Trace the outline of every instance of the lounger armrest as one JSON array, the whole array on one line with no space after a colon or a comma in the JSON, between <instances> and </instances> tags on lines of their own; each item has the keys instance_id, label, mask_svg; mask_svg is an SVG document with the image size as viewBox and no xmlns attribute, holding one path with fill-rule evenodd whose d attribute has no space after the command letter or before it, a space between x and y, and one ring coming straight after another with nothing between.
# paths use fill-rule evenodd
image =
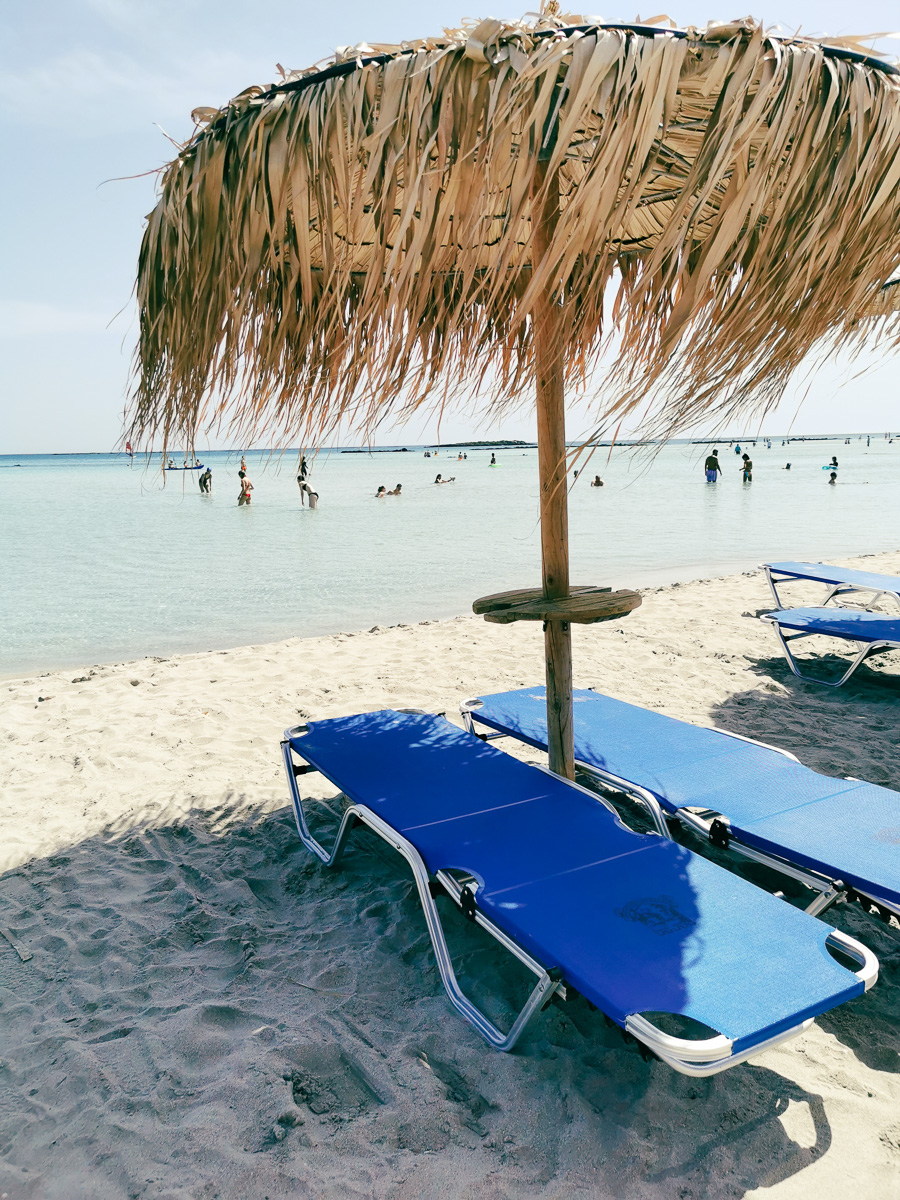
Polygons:
<instances>
[{"instance_id":1,"label":"lounger armrest","mask_svg":"<svg viewBox=\"0 0 900 1200\"><path fill-rule=\"evenodd\" d=\"M864 986L864 990L868 991L877 981L879 972L879 961L872 951L855 939L837 929L830 932L826 940L835 944L844 952L861 964L860 969L856 972L856 976Z\"/></svg>"},{"instance_id":2,"label":"lounger armrest","mask_svg":"<svg viewBox=\"0 0 900 1200\"><path fill-rule=\"evenodd\" d=\"M733 1053L733 1043L722 1035L710 1039L698 1041L675 1038L665 1034L650 1022L637 1013L626 1018L626 1029L643 1042L665 1063L680 1073L691 1077L702 1078L717 1074L794 1038L812 1026L814 1018L807 1018L798 1024L737 1052ZM726 1047L728 1052L713 1058L716 1047Z\"/></svg>"},{"instance_id":3,"label":"lounger armrest","mask_svg":"<svg viewBox=\"0 0 900 1200\"><path fill-rule=\"evenodd\" d=\"M718 1061L731 1055L734 1043L721 1033L709 1039L697 1040L679 1038L665 1033L640 1014L631 1014L626 1018L625 1029L652 1049L664 1056L697 1063Z\"/></svg>"}]
</instances>

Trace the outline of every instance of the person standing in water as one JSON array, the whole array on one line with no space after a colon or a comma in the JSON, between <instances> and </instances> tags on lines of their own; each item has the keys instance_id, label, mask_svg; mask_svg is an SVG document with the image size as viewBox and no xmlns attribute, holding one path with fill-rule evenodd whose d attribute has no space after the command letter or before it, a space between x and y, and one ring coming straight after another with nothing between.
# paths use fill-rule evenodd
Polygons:
<instances>
[{"instance_id":1,"label":"person standing in water","mask_svg":"<svg viewBox=\"0 0 900 1200\"><path fill-rule=\"evenodd\" d=\"M211 484L212 474L211 469L207 467L199 477L199 485L201 493L206 494L211 494Z\"/></svg>"},{"instance_id":2,"label":"person standing in water","mask_svg":"<svg viewBox=\"0 0 900 1200\"><path fill-rule=\"evenodd\" d=\"M308 479L309 473L309 466L308 461L305 455L301 454L301 460L297 478L298 485L301 492L301 500L303 495L303 484Z\"/></svg>"},{"instance_id":3,"label":"person standing in water","mask_svg":"<svg viewBox=\"0 0 900 1200\"><path fill-rule=\"evenodd\" d=\"M715 448L710 455L705 460L704 468L706 475L706 481L709 483L716 483L718 475L721 471L721 467L718 458L718 452Z\"/></svg>"},{"instance_id":4,"label":"person standing in water","mask_svg":"<svg viewBox=\"0 0 900 1200\"><path fill-rule=\"evenodd\" d=\"M748 454L744 453L742 456L742 480L744 483L748 483L752 482L752 472L753 464Z\"/></svg>"},{"instance_id":5,"label":"person standing in water","mask_svg":"<svg viewBox=\"0 0 900 1200\"><path fill-rule=\"evenodd\" d=\"M829 485L836 485L837 479L837 473L834 471L832 471L828 481Z\"/></svg>"},{"instance_id":6,"label":"person standing in water","mask_svg":"<svg viewBox=\"0 0 900 1200\"><path fill-rule=\"evenodd\" d=\"M593 487L604 487L604 482L599 475L595 475L594 479L591 481L590 486Z\"/></svg>"},{"instance_id":7,"label":"person standing in water","mask_svg":"<svg viewBox=\"0 0 900 1200\"><path fill-rule=\"evenodd\" d=\"M254 489L252 484L247 476L245 470L239 471L239 478L241 482L241 488L238 499L238 506L251 504L251 493Z\"/></svg>"}]
</instances>

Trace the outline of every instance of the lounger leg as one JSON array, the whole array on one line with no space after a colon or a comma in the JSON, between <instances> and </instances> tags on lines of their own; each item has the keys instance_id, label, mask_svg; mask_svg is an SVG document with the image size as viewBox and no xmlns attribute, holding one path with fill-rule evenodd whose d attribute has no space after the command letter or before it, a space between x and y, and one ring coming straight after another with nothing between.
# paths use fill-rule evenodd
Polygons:
<instances>
[{"instance_id":1,"label":"lounger leg","mask_svg":"<svg viewBox=\"0 0 900 1200\"><path fill-rule=\"evenodd\" d=\"M788 642L778 624L773 620L772 624L788 664L793 674L804 682L813 682L822 686L835 687L840 687L850 678L869 655L885 646L881 643L864 644L842 676L836 681L827 681L801 672L796 660L789 647ZM800 636L810 636L804 634Z\"/></svg>"},{"instance_id":2,"label":"lounger leg","mask_svg":"<svg viewBox=\"0 0 900 1200\"><path fill-rule=\"evenodd\" d=\"M576 760L577 769L617 791L629 796L644 808L653 823L656 832L666 840L672 840L672 836L667 824L661 807L655 796L646 789L623 779L611 773L580 760Z\"/></svg>"},{"instance_id":3,"label":"lounger leg","mask_svg":"<svg viewBox=\"0 0 900 1200\"><path fill-rule=\"evenodd\" d=\"M401 854L409 864L414 877L443 985L453 1006L468 1020L489 1044L502 1051L511 1050L534 1015L544 1007L561 984L559 976L549 972L481 914L477 914L476 921L538 976L538 981L508 1032L504 1034L466 997L458 983L434 898L431 893L429 871L415 847L365 806L352 805L346 810L331 852L326 851L311 834L305 819L289 740L282 741L282 751L299 834L305 846L328 866L335 866L343 851L349 834L356 823L363 823ZM453 899L453 881L448 878L443 884Z\"/></svg>"},{"instance_id":4,"label":"lounger leg","mask_svg":"<svg viewBox=\"0 0 900 1200\"><path fill-rule=\"evenodd\" d=\"M777 607L781 609L784 607L777 592L776 582L773 578L771 570L767 565L764 569L766 578Z\"/></svg>"},{"instance_id":5,"label":"lounger leg","mask_svg":"<svg viewBox=\"0 0 900 1200\"><path fill-rule=\"evenodd\" d=\"M826 891L821 891L805 909L807 913L813 916L820 916L844 895L845 891L844 886L839 880Z\"/></svg>"},{"instance_id":6,"label":"lounger leg","mask_svg":"<svg viewBox=\"0 0 900 1200\"><path fill-rule=\"evenodd\" d=\"M871 591L871 596L868 602L864 606L867 611L873 611L873 605L883 598L889 598L900 606L900 595L895 592L841 585L836 585L830 590L823 603L823 607L834 596L851 595Z\"/></svg>"},{"instance_id":7,"label":"lounger leg","mask_svg":"<svg viewBox=\"0 0 900 1200\"><path fill-rule=\"evenodd\" d=\"M481 701L476 698L462 702L458 708L462 717L465 730L483 741L487 742L499 739L507 735L499 731L493 731L489 733L480 733L476 731L473 714L475 710L481 706Z\"/></svg>"}]
</instances>

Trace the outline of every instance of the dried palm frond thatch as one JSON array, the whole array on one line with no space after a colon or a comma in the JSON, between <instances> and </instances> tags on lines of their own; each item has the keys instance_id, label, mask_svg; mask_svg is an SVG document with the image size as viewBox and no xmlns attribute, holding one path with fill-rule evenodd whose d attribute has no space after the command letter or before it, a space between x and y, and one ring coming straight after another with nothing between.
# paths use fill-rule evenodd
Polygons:
<instances>
[{"instance_id":1,"label":"dried palm frond thatch","mask_svg":"<svg viewBox=\"0 0 900 1200\"><path fill-rule=\"evenodd\" d=\"M887 282L877 291L869 302L863 309L861 316L867 318L892 317L900 313L900 279L892 279Z\"/></svg>"},{"instance_id":2,"label":"dried palm frond thatch","mask_svg":"<svg viewBox=\"0 0 900 1200\"><path fill-rule=\"evenodd\" d=\"M324 436L341 418L368 430L388 412L444 403L456 390L483 387L497 410L532 396L534 310L549 287L561 307L567 381L584 386L609 334L616 337L617 359L602 395L606 416L630 413L651 389L665 397L662 430L776 400L789 375L812 348L862 336L861 315L900 264L900 85L895 69L844 48L770 35L751 19L686 31L590 24L585 18L543 18L529 24L489 20L401 46L358 46L340 53L328 67L287 76L278 86L249 88L220 110L197 110L202 124L167 169L143 241L139 269L140 343L129 438L191 444L197 429L221 423L246 440L262 431L298 440ZM533 218L550 204L556 216L549 244L536 262ZM881 335L896 341L897 329L887 320Z\"/></svg>"}]
</instances>

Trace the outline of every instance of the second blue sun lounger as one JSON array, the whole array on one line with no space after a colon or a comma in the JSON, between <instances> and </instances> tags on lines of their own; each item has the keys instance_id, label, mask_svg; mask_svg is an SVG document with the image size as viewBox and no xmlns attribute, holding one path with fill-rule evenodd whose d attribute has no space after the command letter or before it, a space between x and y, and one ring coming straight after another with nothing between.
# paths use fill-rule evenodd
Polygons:
<instances>
[{"instance_id":1,"label":"second blue sun lounger","mask_svg":"<svg viewBox=\"0 0 900 1200\"><path fill-rule=\"evenodd\" d=\"M842 686L866 659L875 654L900 648L900 619L860 609L815 607L802 607L765 613L759 618L773 626L792 673L804 681L834 687ZM855 655L842 675L837 680L826 680L802 672L789 644L809 636L824 636L854 643Z\"/></svg>"},{"instance_id":2,"label":"second blue sun lounger","mask_svg":"<svg viewBox=\"0 0 900 1200\"><path fill-rule=\"evenodd\" d=\"M792 876L819 893L807 911L818 914L837 899L856 896L885 915L893 911L900 918L900 792L858 781L832 778L805 767L785 752L722 731L700 727L587 690L575 690L574 707L575 759L603 782L631 795L646 807L660 832L666 833L665 815L674 817L713 842ZM532 688L481 697L461 705L464 718L543 750L547 749L544 688Z\"/></svg>"},{"instance_id":3,"label":"second blue sun lounger","mask_svg":"<svg viewBox=\"0 0 900 1200\"><path fill-rule=\"evenodd\" d=\"M667 839L628 830L594 793L519 761L438 716L385 711L313 723L286 731L282 747L299 832L305 846L330 866L337 861L355 824L364 824L405 858L413 872L444 986L455 1008L496 1048L510 1049L528 1022L562 987L573 987L676 1070L692 1075L712 1075L798 1033L817 1015L861 994L877 977L877 959L860 944ZM508 1034L501 1033L463 993L454 972L435 898L444 893L537 976L535 987ZM298 781L311 768L325 775L349 800L332 851L325 850L308 828ZM861 966L856 972L830 954L829 946Z\"/></svg>"},{"instance_id":4,"label":"second blue sun lounger","mask_svg":"<svg viewBox=\"0 0 900 1200\"><path fill-rule=\"evenodd\" d=\"M900 578L876 573L818 563L785 561L769 563L762 565L776 604L781 609L785 607L777 591L777 584L794 581L818 582L826 585L826 593L821 602L822 607L832 599L856 593L874 593L872 600L883 596L893 598L900 606Z\"/></svg>"}]
</instances>

